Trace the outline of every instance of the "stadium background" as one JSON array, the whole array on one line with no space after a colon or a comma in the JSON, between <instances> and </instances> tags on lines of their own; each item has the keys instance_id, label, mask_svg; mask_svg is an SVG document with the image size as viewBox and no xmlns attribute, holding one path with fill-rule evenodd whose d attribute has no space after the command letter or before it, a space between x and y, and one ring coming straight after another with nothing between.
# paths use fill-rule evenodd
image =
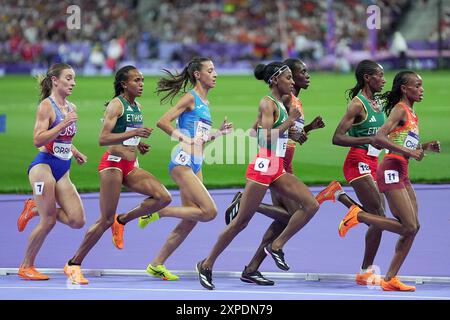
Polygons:
<instances>
[{"instance_id":1,"label":"stadium background","mask_svg":"<svg viewBox=\"0 0 450 320\"><path fill-rule=\"evenodd\" d=\"M326 128L310 134L310 139L295 156L294 167L298 176L308 184L324 184L333 179L343 181L342 165L347 149L331 145L331 137L346 107L345 90L354 85L353 66L363 58L372 58L385 67L387 84L383 90L389 90L397 68L411 68L423 75L425 92L424 101L416 106L421 122L421 139L425 140L436 139L441 141L442 154L428 155L421 163L411 162L411 179L415 182L437 183L450 181L450 132L447 124L450 119L448 86L450 74L447 68L450 55L450 0L410 1L260 1L238 0L198 1L120 1L103 0L96 3L88 1L8 1L2 1L0 28L7 31L0 35L0 121L1 193L31 193L25 170L37 151L31 143L38 93L35 75L45 71L49 64L62 61L73 65L77 73L77 86L69 99L78 106L79 130L75 140L77 147L89 157L88 163L81 167L74 165L70 175L80 191L98 191L97 165L103 150L97 141L105 102L111 98L114 71L125 64L135 64L146 76L144 93L140 100L144 107L145 125L156 129L147 142L152 146L151 153L139 158L140 165L151 172L170 188L176 188L168 174L167 164L174 142L156 127L155 123L170 105L161 105L154 91L162 68L178 70L194 55L211 56L219 73L217 86L209 95L214 123L218 126L225 116L238 128L246 130L253 124L259 99L267 92L267 85L253 78L252 71L257 63L296 57L303 59L311 70L311 87L301 93L307 120L321 114L326 123ZM214 164L203 166L206 187L241 187L245 182L244 176L246 164ZM367 23L372 14L366 9L374 3L380 10L380 29L369 29ZM80 16L79 27L68 28L73 11L66 11L69 5L78 5ZM227 151L219 138L216 150L222 150L225 163ZM246 153L245 163L250 159Z\"/></svg>"}]
</instances>

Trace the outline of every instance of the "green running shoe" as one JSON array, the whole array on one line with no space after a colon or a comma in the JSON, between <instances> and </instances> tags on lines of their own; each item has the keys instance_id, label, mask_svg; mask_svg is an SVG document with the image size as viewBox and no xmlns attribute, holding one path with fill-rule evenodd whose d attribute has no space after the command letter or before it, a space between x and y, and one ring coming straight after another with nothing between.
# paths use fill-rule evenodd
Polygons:
<instances>
[{"instance_id":1,"label":"green running shoe","mask_svg":"<svg viewBox=\"0 0 450 320\"><path fill-rule=\"evenodd\" d=\"M178 280L180 278L179 277L173 274L168 270L166 268L164 265L152 266L154 265L150 264L147 267L146 272L151 275L155 277L160 278L163 280L172 281Z\"/></svg>"},{"instance_id":2,"label":"green running shoe","mask_svg":"<svg viewBox=\"0 0 450 320\"><path fill-rule=\"evenodd\" d=\"M143 229L150 223L155 221L159 219L160 218L158 213L156 212L153 213L149 215L142 216L138 218L138 226Z\"/></svg>"}]
</instances>

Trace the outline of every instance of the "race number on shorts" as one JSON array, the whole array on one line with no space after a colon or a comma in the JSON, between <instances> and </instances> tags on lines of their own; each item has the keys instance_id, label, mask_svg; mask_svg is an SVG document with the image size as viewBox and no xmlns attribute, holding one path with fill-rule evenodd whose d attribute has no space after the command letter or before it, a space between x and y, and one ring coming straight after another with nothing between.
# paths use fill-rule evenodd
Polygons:
<instances>
[{"instance_id":1,"label":"race number on shorts","mask_svg":"<svg viewBox=\"0 0 450 320\"><path fill-rule=\"evenodd\" d=\"M119 162L121 161L121 157L120 157L113 155L110 154L109 156L108 154L107 161Z\"/></svg>"},{"instance_id":2,"label":"race number on shorts","mask_svg":"<svg viewBox=\"0 0 450 320\"><path fill-rule=\"evenodd\" d=\"M255 162L254 169L256 171L262 172L266 173L268 170L270 162L270 160L265 158L257 158Z\"/></svg>"},{"instance_id":3,"label":"race number on shorts","mask_svg":"<svg viewBox=\"0 0 450 320\"><path fill-rule=\"evenodd\" d=\"M44 182L35 182L34 185L34 194L37 195L42 195L43 193L44 186Z\"/></svg>"},{"instance_id":4,"label":"race number on shorts","mask_svg":"<svg viewBox=\"0 0 450 320\"><path fill-rule=\"evenodd\" d=\"M399 172L395 170L385 170L384 173L385 183L388 184L398 183L399 181Z\"/></svg>"},{"instance_id":5,"label":"race number on shorts","mask_svg":"<svg viewBox=\"0 0 450 320\"><path fill-rule=\"evenodd\" d=\"M368 164L361 162L359 162L358 165L359 172L360 174L364 174L371 173L371 170Z\"/></svg>"},{"instance_id":6,"label":"race number on shorts","mask_svg":"<svg viewBox=\"0 0 450 320\"><path fill-rule=\"evenodd\" d=\"M189 162L191 158L189 154L188 154L182 150L180 150L176 156L175 155L174 162L180 165L188 165Z\"/></svg>"}]
</instances>

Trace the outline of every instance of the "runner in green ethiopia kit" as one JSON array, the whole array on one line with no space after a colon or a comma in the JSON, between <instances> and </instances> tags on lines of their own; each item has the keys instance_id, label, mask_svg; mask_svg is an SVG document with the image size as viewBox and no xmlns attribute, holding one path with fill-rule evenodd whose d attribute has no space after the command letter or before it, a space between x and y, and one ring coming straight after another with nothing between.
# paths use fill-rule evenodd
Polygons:
<instances>
[{"instance_id":1,"label":"runner in green ethiopia kit","mask_svg":"<svg viewBox=\"0 0 450 320\"><path fill-rule=\"evenodd\" d=\"M126 66L117 71L114 84L115 94L113 98L107 105L102 129L99 140L100 145L108 147L101 160L98 168L100 177L100 203L101 217L88 230L79 248L73 258L69 260L65 267L64 271L71 281L76 284L87 284L88 280L84 278L80 266L85 257L98 241L106 230L111 227L113 243L118 249L122 249L124 245L123 236L125 224L141 216L150 214L163 208L171 202L170 192L150 173L139 167L137 156L137 152L144 154L149 151L149 146L139 140L143 138L148 138L153 130L143 126L142 106L135 100L142 95L144 84L144 76L133 66ZM116 211L121 192L122 184L132 191L148 196L145 200L135 208L124 214L117 215Z\"/></svg>"}]
</instances>

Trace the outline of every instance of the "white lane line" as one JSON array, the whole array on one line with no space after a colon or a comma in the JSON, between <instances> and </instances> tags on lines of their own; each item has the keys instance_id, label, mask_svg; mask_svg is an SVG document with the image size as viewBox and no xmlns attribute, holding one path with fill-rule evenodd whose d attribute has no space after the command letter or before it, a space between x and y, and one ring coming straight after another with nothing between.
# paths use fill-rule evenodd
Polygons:
<instances>
[{"instance_id":1,"label":"white lane line","mask_svg":"<svg viewBox=\"0 0 450 320\"><path fill-rule=\"evenodd\" d=\"M450 296L423 296L411 294L409 295L405 295L389 293L383 294L364 294L342 293L316 292L296 292L274 291L257 291L235 290L217 290L207 291L203 289L163 289L141 288L116 288L112 287L108 288L98 287L97 288L91 287L73 285L73 287L28 287L6 286L0 286L0 289L16 289L59 290L73 290L110 291L134 291L157 292L192 292L213 294L216 293L245 294L268 294L272 295L276 294L289 295L320 296L365 297L371 298L375 297L379 297L387 299L401 299L405 298L422 299L439 299L450 300Z\"/></svg>"}]
</instances>

